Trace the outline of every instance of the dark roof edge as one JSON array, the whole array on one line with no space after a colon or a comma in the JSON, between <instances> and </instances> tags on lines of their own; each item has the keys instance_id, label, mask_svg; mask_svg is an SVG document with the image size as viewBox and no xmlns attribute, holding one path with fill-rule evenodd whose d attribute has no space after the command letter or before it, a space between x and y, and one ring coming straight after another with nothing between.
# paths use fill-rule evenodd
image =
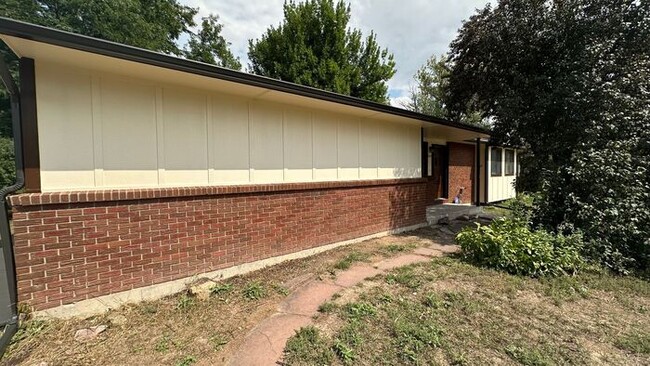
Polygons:
<instances>
[{"instance_id":1,"label":"dark roof edge","mask_svg":"<svg viewBox=\"0 0 650 366\"><path fill-rule=\"evenodd\" d=\"M418 120L425 122L449 126L490 135L490 131L484 128L447 120L403 109L319 89L248 73L237 71L139 48L55 29L36 25L3 17L0 17L0 33L6 35L54 45L151 65L223 80L254 86L332 102Z\"/></svg>"}]
</instances>

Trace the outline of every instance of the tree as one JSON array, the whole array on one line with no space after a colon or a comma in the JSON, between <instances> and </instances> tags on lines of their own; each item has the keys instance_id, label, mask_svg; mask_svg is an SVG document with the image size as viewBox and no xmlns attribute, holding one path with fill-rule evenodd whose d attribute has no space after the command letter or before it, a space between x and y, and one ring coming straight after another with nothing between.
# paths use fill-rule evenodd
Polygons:
<instances>
[{"instance_id":1,"label":"tree","mask_svg":"<svg viewBox=\"0 0 650 366\"><path fill-rule=\"evenodd\" d=\"M207 17L203 18L201 30L195 34L191 34L185 54L186 58L236 70L241 70L241 65L239 59L235 57L229 49L230 43L225 40L221 33L223 25L219 23L219 17L211 14Z\"/></svg>"},{"instance_id":2,"label":"tree","mask_svg":"<svg viewBox=\"0 0 650 366\"><path fill-rule=\"evenodd\" d=\"M445 102L446 98L445 95L449 87L450 64L447 56L443 55L439 57L433 55L428 59L424 65L419 68L414 76L416 84L410 91L410 101L402 105L407 109L421 113L441 118L450 118ZM488 125L482 122L480 113L468 111L455 116L461 121L470 124L486 126Z\"/></svg>"},{"instance_id":3,"label":"tree","mask_svg":"<svg viewBox=\"0 0 650 366\"><path fill-rule=\"evenodd\" d=\"M176 55L182 55L182 51L177 42L181 34L189 32L189 28L195 25L193 18L198 10L181 4L176 0L117 0L113 1L93 0L9 0L5 6L0 7L0 15L33 23L69 31L93 37Z\"/></svg>"},{"instance_id":4,"label":"tree","mask_svg":"<svg viewBox=\"0 0 650 366\"><path fill-rule=\"evenodd\" d=\"M522 163L524 170L518 181L520 188L542 192L535 220L538 224L557 229L572 226L583 231L591 254L604 264L618 271L646 268L650 263L650 159L650 96L650 3L646 1L624 0L501 0L493 10L489 5L466 21L451 46L451 67L447 103L453 116L463 112L468 105L493 120L496 141L525 147L528 157Z\"/></svg>"},{"instance_id":5,"label":"tree","mask_svg":"<svg viewBox=\"0 0 650 366\"><path fill-rule=\"evenodd\" d=\"M333 0L308 0L302 3L288 2L284 4L284 21L277 27L270 27L260 39L249 40L249 50L250 68L253 73L382 103L388 103L388 87L386 83L396 72L392 54L377 44L376 36L373 32L363 40L361 30L348 28L351 10L342 0L334 4Z\"/></svg>"}]
</instances>

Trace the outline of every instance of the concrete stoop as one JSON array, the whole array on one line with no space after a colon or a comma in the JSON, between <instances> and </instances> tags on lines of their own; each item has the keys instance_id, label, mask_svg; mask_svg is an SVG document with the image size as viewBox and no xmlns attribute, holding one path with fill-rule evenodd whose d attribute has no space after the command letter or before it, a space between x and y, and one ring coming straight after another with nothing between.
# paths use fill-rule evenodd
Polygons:
<instances>
[{"instance_id":1,"label":"concrete stoop","mask_svg":"<svg viewBox=\"0 0 650 366\"><path fill-rule=\"evenodd\" d=\"M426 216L428 224L433 225L437 224L439 220L446 217L450 220L453 220L464 215L470 216L479 215L484 212L482 207L469 204L442 204L427 207Z\"/></svg>"}]
</instances>

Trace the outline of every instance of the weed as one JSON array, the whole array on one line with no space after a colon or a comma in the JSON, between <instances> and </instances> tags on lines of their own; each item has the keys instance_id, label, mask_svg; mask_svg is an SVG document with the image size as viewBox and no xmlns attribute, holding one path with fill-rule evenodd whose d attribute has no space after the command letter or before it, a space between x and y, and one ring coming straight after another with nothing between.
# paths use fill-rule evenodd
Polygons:
<instances>
[{"instance_id":1,"label":"weed","mask_svg":"<svg viewBox=\"0 0 650 366\"><path fill-rule=\"evenodd\" d=\"M192 365L197 362L197 360L194 356L190 355L186 355L180 360L176 363L176 366L188 366Z\"/></svg>"},{"instance_id":2,"label":"weed","mask_svg":"<svg viewBox=\"0 0 650 366\"><path fill-rule=\"evenodd\" d=\"M43 331L48 325L46 321L41 319L30 319L32 320L25 321L21 323L15 335L11 340L10 344L13 344L25 339L32 337Z\"/></svg>"},{"instance_id":3,"label":"weed","mask_svg":"<svg viewBox=\"0 0 650 366\"><path fill-rule=\"evenodd\" d=\"M346 312L350 318L355 319L359 319L361 318L375 315L377 311L375 307L371 304L364 302L357 302L355 303L351 303L346 305Z\"/></svg>"},{"instance_id":4,"label":"weed","mask_svg":"<svg viewBox=\"0 0 650 366\"><path fill-rule=\"evenodd\" d=\"M544 291L545 295L553 299L555 304L559 305L566 301L574 301L581 298L587 298L589 293L588 289L585 284L579 282L576 278L567 276L561 276L542 280L541 281L545 287Z\"/></svg>"},{"instance_id":5,"label":"weed","mask_svg":"<svg viewBox=\"0 0 650 366\"><path fill-rule=\"evenodd\" d=\"M186 294L182 294L178 299L177 305L176 308L180 310L186 310L190 308L195 305L194 299Z\"/></svg>"},{"instance_id":6,"label":"weed","mask_svg":"<svg viewBox=\"0 0 650 366\"><path fill-rule=\"evenodd\" d=\"M233 290L233 285L229 283L217 283L210 290L212 295L217 296L221 296L225 295L229 293Z\"/></svg>"},{"instance_id":7,"label":"weed","mask_svg":"<svg viewBox=\"0 0 650 366\"><path fill-rule=\"evenodd\" d=\"M507 347L505 349L506 354L515 361L516 361L523 365L528 366L536 366L551 365L555 364L552 360L546 357L544 353L537 349L524 347L511 344Z\"/></svg>"},{"instance_id":8,"label":"weed","mask_svg":"<svg viewBox=\"0 0 650 366\"><path fill-rule=\"evenodd\" d=\"M369 258L370 254L369 253L353 252L342 259L336 263L335 262L334 268L340 270L344 270L350 268L352 264L356 262L365 261Z\"/></svg>"},{"instance_id":9,"label":"weed","mask_svg":"<svg viewBox=\"0 0 650 366\"><path fill-rule=\"evenodd\" d=\"M284 287L283 285L277 284L273 284L273 286L272 286L275 292L283 296L288 296L290 292L288 288Z\"/></svg>"},{"instance_id":10,"label":"weed","mask_svg":"<svg viewBox=\"0 0 650 366\"><path fill-rule=\"evenodd\" d=\"M418 362L419 354L427 347L437 347L441 345L443 331L435 325L428 322L423 322L418 319L411 321L402 319L395 322L394 326L395 342L399 353L402 359L411 362Z\"/></svg>"},{"instance_id":11,"label":"weed","mask_svg":"<svg viewBox=\"0 0 650 366\"><path fill-rule=\"evenodd\" d=\"M425 296L423 303L424 305L430 308L437 309L441 308L445 305L444 301L440 299L440 298L437 294L433 293L430 293Z\"/></svg>"},{"instance_id":12,"label":"weed","mask_svg":"<svg viewBox=\"0 0 650 366\"><path fill-rule=\"evenodd\" d=\"M266 292L264 287L259 281L254 281L247 284L246 286L242 291L243 296L248 300L258 300L266 296Z\"/></svg>"},{"instance_id":13,"label":"weed","mask_svg":"<svg viewBox=\"0 0 650 366\"><path fill-rule=\"evenodd\" d=\"M158 341L154 347L155 351L159 352L164 353L168 351L171 343L172 343L171 339L168 334L164 334Z\"/></svg>"},{"instance_id":14,"label":"weed","mask_svg":"<svg viewBox=\"0 0 650 366\"><path fill-rule=\"evenodd\" d=\"M226 345L229 341L228 337L227 337L220 333L216 333L211 336L210 335L209 341L212 345L215 350L219 350L222 346Z\"/></svg>"},{"instance_id":15,"label":"weed","mask_svg":"<svg viewBox=\"0 0 650 366\"><path fill-rule=\"evenodd\" d=\"M322 313L329 313L336 309L337 307L338 306L334 303L329 301L323 303L319 306L318 311Z\"/></svg>"},{"instance_id":16,"label":"weed","mask_svg":"<svg viewBox=\"0 0 650 366\"><path fill-rule=\"evenodd\" d=\"M642 354L650 354L650 333L643 333L633 332L625 335L621 337L616 340L615 344L618 348L629 351L633 353Z\"/></svg>"},{"instance_id":17,"label":"weed","mask_svg":"<svg viewBox=\"0 0 650 366\"><path fill-rule=\"evenodd\" d=\"M396 253L409 251L417 247L417 244L413 243L409 243L405 244L390 244L383 248L386 253L392 254Z\"/></svg>"},{"instance_id":18,"label":"weed","mask_svg":"<svg viewBox=\"0 0 650 366\"><path fill-rule=\"evenodd\" d=\"M386 276L386 282L391 285L395 284L399 284L407 287L413 289L417 288L421 285L422 281L414 272L412 267L401 267Z\"/></svg>"},{"instance_id":19,"label":"weed","mask_svg":"<svg viewBox=\"0 0 650 366\"><path fill-rule=\"evenodd\" d=\"M344 364L349 364L353 362L355 358L354 351L349 347L339 340L336 340L336 341L333 347L334 351L338 357L342 360Z\"/></svg>"},{"instance_id":20,"label":"weed","mask_svg":"<svg viewBox=\"0 0 650 366\"><path fill-rule=\"evenodd\" d=\"M150 315L155 314L158 312L158 308L156 304L149 302L151 303L146 303L141 306L140 311L142 314L146 314Z\"/></svg>"},{"instance_id":21,"label":"weed","mask_svg":"<svg viewBox=\"0 0 650 366\"><path fill-rule=\"evenodd\" d=\"M312 326L308 326L296 331L295 335L288 340L285 349L285 363L290 364L297 363L319 365L328 365L332 363L334 354L331 349L327 346L327 342L321 336L318 329Z\"/></svg>"}]
</instances>

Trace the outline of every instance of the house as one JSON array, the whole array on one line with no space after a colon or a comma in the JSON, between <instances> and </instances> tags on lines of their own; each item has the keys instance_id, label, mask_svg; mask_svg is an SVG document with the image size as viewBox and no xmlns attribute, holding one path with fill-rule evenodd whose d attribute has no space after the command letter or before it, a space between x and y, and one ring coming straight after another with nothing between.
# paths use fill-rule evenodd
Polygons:
<instances>
[{"instance_id":1,"label":"house","mask_svg":"<svg viewBox=\"0 0 650 366\"><path fill-rule=\"evenodd\" d=\"M458 199L461 203L477 205L514 197L517 151L489 145L490 131L350 97L26 23L0 18L0 37L20 59L20 104L25 183L24 192L9 196L13 219L13 242L18 301L54 315L81 313L122 301L150 299L179 291L194 276L225 277L356 241L426 225L426 207Z\"/></svg>"}]
</instances>

